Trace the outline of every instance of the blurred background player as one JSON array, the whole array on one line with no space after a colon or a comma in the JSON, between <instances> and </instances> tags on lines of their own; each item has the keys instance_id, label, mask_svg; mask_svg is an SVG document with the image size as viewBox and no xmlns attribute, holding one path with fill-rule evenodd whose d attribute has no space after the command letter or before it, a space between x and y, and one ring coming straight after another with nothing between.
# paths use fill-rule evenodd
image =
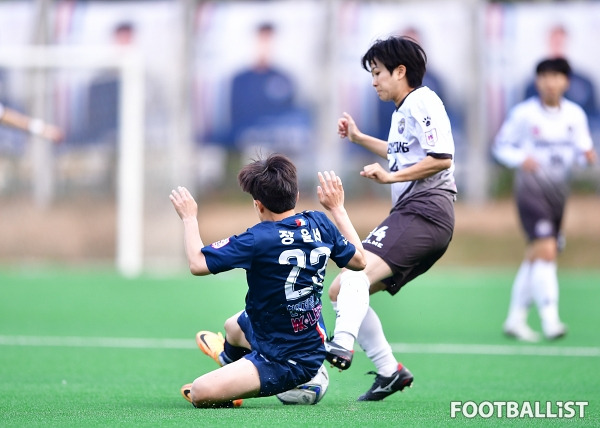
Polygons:
<instances>
[{"instance_id":1,"label":"blurred background player","mask_svg":"<svg viewBox=\"0 0 600 428\"><path fill-rule=\"evenodd\" d=\"M596 99L595 86L591 79L582 73L576 70L571 66L570 82L569 86L564 95L564 97L578 104L585 112L590 120L597 121L599 112ZM569 39L567 29L562 25L553 25L548 32L548 59L554 59L563 58L568 60L568 43ZM525 94L525 99L539 94L537 86L536 80L532 80L527 86Z\"/></svg>"},{"instance_id":2,"label":"blurred background player","mask_svg":"<svg viewBox=\"0 0 600 428\"><path fill-rule=\"evenodd\" d=\"M560 235L563 215L569 191L569 181L571 169L583 153L586 163L593 164L596 158L585 112L580 106L564 97L569 85L571 69L566 59L545 59L537 65L535 82L539 96L534 96L513 107L494 141L493 154L500 163L516 170L514 193L521 223L528 240L525 256L513 284L508 315L503 328L506 334L525 341L539 341L539 334L531 329L527 323L528 309L533 300L537 305L545 338L556 339L566 334L566 328L559 318L558 306L559 290L557 272L557 256L560 249Z\"/></svg>"},{"instance_id":3,"label":"blurred background player","mask_svg":"<svg viewBox=\"0 0 600 428\"><path fill-rule=\"evenodd\" d=\"M329 293L337 314L334 336L331 342L326 342L327 360L339 369L347 369L351 364L354 341L358 342L377 368L375 382L367 392L359 397L359 401L378 401L412 384L413 377L409 370L396 360L386 339L378 316L369 305L369 294L385 290L394 295L407 283L428 270L445 252L452 238L454 226L454 201L457 192L453 174L454 143L449 119L442 101L432 90L422 85L426 67L427 57L420 45L407 37L392 37L374 43L362 58L362 66L372 74L372 84L381 100L395 103L388 142L362 133L348 113L338 120L338 134L389 161L389 172L378 163L365 166L360 174L381 184L391 184L393 207L387 218L362 241L366 251L367 266L363 272L344 271L333 280Z\"/></svg>"},{"instance_id":4,"label":"blurred background player","mask_svg":"<svg viewBox=\"0 0 600 428\"><path fill-rule=\"evenodd\" d=\"M365 265L364 252L359 238L344 208L344 195L341 179L332 172L319 173L318 198L323 207L331 213L335 224L323 213L317 211L293 212L299 195L296 168L287 157L275 153L264 160L257 160L243 167L238 176L240 187L252 195L256 212L261 222L244 232L205 247L200 236L197 219L197 205L187 189L181 187L172 191L170 198L184 225L185 248L191 272L195 275L215 274L237 268L246 269L248 288L245 310L226 322L226 345L217 337L199 336L210 348L208 353L223 367L197 378L192 384L183 385L181 392L195 407L235 406L242 398L271 396L288 390L308 381L316 375L325 357L324 341L326 334L321 312L322 285L328 260L333 260L338 266L361 270Z\"/></svg>"},{"instance_id":5,"label":"blurred background player","mask_svg":"<svg viewBox=\"0 0 600 428\"><path fill-rule=\"evenodd\" d=\"M37 118L33 118L23 114L13 109L0 104L0 123L32 134L55 142L60 142L64 136L61 129L54 125L46 123L42 120Z\"/></svg>"}]
</instances>

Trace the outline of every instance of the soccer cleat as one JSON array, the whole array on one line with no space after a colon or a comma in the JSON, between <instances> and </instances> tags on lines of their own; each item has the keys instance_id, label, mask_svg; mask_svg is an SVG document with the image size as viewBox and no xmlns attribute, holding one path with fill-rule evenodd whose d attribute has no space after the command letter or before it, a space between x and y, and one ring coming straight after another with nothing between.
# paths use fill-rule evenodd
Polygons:
<instances>
[{"instance_id":1,"label":"soccer cleat","mask_svg":"<svg viewBox=\"0 0 600 428\"><path fill-rule=\"evenodd\" d=\"M380 401L397 391L401 391L406 387L412 387L412 385L414 378L410 371L399 363L397 371L390 377L386 377L378 374L372 371L366 374L376 374L375 381L369 390L358 398L358 401Z\"/></svg>"},{"instance_id":2,"label":"soccer cleat","mask_svg":"<svg viewBox=\"0 0 600 428\"><path fill-rule=\"evenodd\" d=\"M526 323L518 324L509 324L505 323L503 331L504 331L505 335L515 338L520 341L533 342L538 342L540 339L540 335L529 327Z\"/></svg>"},{"instance_id":3,"label":"soccer cleat","mask_svg":"<svg viewBox=\"0 0 600 428\"><path fill-rule=\"evenodd\" d=\"M544 336L549 340L555 340L564 337L567 333L567 328L562 322L558 322L550 325L544 325L543 327Z\"/></svg>"},{"instance_id":4,"label":"soccer cleat","mask_svg":"<svg viewBox=\"0 0 600 428\"><path fill-rule=\"evenodd\" d=\"M326 360L330 363L332 367L337 367L340 371L348 369L351 365L352 360L354 351L352 350L348 350L338 345L334 341L326 340L324 344L326 352Z\"/></svg>"},{"instance_id":5,"label":"soccer cleat","mask_svg":"<svg viewBox=\"0 0 600 428\"><path fill-rule=\"evenodd\" d=\"M236 400L215 404L213 407L218 408L236 408L242 406L243 401L241 398ZM193 404L191 400L190 395L192 384L188 383L181 387L181 393L184 398L189 402Z\"/></svg>"},{"instance_id":6,"label":"soccer cleat","mask_svg":"<svg viewBox=\"0 0 600 428\"><path fill-rule=\"evenodd\" d=\"M219 357L224 349L224 344L225 340L220 332L216 333L208 331L201 331L196 334L196 341L198 346L202 351L204 353L215 360L219 366L224 366Z\"/></svg>"}]
</instances>

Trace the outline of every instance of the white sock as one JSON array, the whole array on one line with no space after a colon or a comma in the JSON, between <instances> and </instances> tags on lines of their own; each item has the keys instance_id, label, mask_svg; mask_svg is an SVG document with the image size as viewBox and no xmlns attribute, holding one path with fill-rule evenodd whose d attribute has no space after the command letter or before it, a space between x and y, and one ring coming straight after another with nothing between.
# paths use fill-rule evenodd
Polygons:
<instances>
[{"instance_id":1,"label":"white sock","mask_svg":"<svg viewBox=\"0 0 600 428\"><path fill-rule=\"evenodd\" d=\"M348 350L352 350L361 324L369 307L369 280L364 272L346 271L341 274L340 281L340 289L337 299L337 315L334 333L334 342Z\"/></svg>"},{"instance_id":2,"label":"white sock","mask_svg":"<svg viewBox=\"0 0 600 428\"><path fill-rule=\"evenodd\" d=\"M373 362L377 369L377 373L383 376L389 377L398 370L398 363L393 355L391 347L385 337L381 323L379 318L373 309L369 307L358 332L358 343L365 352L368 358Z\"/></svg>"},{"instance_id":3,"label":"white sock","mask_svg":"<svg viewBox=\"0 0 600 428\"><path fill-rule=\"evenodd\" d=\"M527 320L528 311L532 301L531 264L528 260L524 260L521 265L515 277L511 292L511 298L509 306L509 310L506 321L506 325L518 325L525 324Z\"/></svg>"},{"instance_id":4,"label":"white sock","mask_svg":"<svg viewBox=\"0 0 600 428\"><path fill-rule=\"evenodd\" d=\"M537 259L532 264L532 277L533 293L542 323L542 327L553 326L560 322L558 311L558 306L559 288L557 274L557 267L556 262Z\"/></svg>"}]
</instances>

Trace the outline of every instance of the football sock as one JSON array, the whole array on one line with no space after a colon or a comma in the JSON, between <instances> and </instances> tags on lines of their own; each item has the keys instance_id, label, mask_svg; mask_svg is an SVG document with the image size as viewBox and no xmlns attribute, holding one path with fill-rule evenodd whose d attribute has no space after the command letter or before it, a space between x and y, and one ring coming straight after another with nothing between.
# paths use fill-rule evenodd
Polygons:
<instances>
[{"instance_id":1,"label":"football sock","mask_svg":"<svg viewBox=\"0 0 600 428\"><path fill-rule=\"evenodd\" d=\"M393 354L391 347L385 337L380 319L373 309L369 307L358 332L358 343L365 352L368 358L373 362L377 369L378 374L388 377L392 375L398 370L398 363Z\"/></svg>"},{"instance_id":2,"label":"football sock","mask_svg":"<svg viewBox=\"0 0 600 428\"><path fill-rule=\"evenodd\" d=\"M526 323L529 307L532 301L531 266L531 262L524 259L517 273L512 286L510 305L506 323L510 325L517 325Z\"/></svg>"},{"instance_id":3,"label":"football sock","mask_svg":"<svg viewBox=\"0 0 600 428\"><path fill-rule=\"evenodd\" d=\"M558 311L558 304L559 290L557 274L557 267L555 262L538 259L532 263L532 280L534 296L542 323L542 326L555 325L560 322Z\"/></svg>"},{"instance_id":4,"label":"football sock","mask_svg":"<svg viewBox=\"0 0 600 428\"><path fill-rule=\"evenodd\" d=\"M364 272L346 271L341 274L340 281L340 290L337 299L337 315L334 333L334 339L335 343L349 350L353 349L355 339L358 335L359 328L369 307L369 280Z\"/></svg>"},{"instance_id":5,"label":"football sock","mask_svg":"<svg viewBox=\"0 0 600 428\"><path fill-rule=\"evenodd\" d=\"M219 355L219 359L223 365L231 363L240 359L251 352L249 349L242 347L234 346L225 340L224 344L224 348L223 352Z\"/></svg>"}]
</instances>

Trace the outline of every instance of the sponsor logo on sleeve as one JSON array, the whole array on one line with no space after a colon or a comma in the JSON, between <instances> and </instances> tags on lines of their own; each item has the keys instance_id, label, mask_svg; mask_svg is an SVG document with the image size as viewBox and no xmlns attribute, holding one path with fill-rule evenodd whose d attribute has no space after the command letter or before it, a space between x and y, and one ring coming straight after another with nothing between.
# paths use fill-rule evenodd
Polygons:
<instances>
[{"instance_id":1,"label":"sponsor logo on sleeve","mask_svg":"<svg viewBox=\"0 0 600 428\"><path fill-rule=\"evenodd\" d=\"M212 248L217 249L221 248L228 244L231 241L229 240L231 239L227 238L213 243L211 245Z\"/></svg>"}]
</instances>

